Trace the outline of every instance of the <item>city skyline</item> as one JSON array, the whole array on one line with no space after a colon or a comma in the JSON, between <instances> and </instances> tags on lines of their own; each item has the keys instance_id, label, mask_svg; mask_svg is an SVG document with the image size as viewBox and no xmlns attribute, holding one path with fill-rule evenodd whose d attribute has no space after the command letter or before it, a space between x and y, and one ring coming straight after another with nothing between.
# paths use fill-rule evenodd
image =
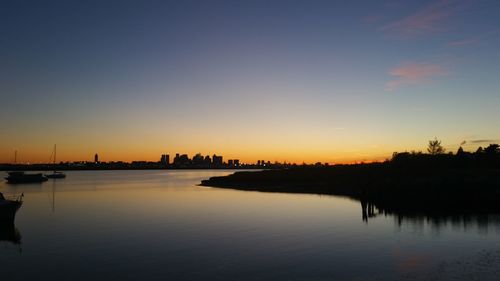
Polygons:
<instances>
[{"instance_id":1,"label":"city skyline","mask_svg":"<svg viewBox=\"0 0 500 281\"><path fill-rule=\"evenodd\" d=\"M177 153L171 158L169 154L162 154L157 161L140 160L126 161L115 160L109 161L105 161L100 158L99 154L95 153L93 157L93 161L54 161L33 163L18 161L16 152L14 162L6 163L0 163L3 168L19 169L32 168L36 170L58 167L57 169L143 169L164 169L169 168L178 169L195 168L210 169L233 168L238 169L251 168L285 168L294 166L308 164L306 163L291 163L286 161L282 162L260 159L254 162L244 162L236 158L224 158L224 156L215 154L211 155L204 155L197 153L191 157L187 154ZM315 162L314 166L329 166L329 163L325 163Z\"/></svg>"},{"instance_id":2,"label":"city skyline","mask_svg":"<svg viewBox=\"0 0 500 281\"><path fill-rule=\"evenodd\" d=\"M208 164L235 166L244 165L261 165L273 163L274 164L298 164L285 161L282 162L259 159L253 162L249 161L244 162L237 158L227 158L223 155L214 153L215 154L208 154L196 153L191 155L186 153L167 154L161 154L156 160L144 159L135 159L127 161L112 159L102 159L99 153L94 153L89 159L71 160L73 161L65 160L57 160L55 164L57 165L63 163L65 164L70 163L93 163L97 164L102 163L137 163L141 162L154 163L160 163L164 165L185 165L187 161L188 165L206 164L208 161ZM18 151L16 149L12 161L0 163L1 164L18 164L22 165L27 164L43 164L52 165L53 155L51 155L51 160L37 162L23 161L19 157Z\"/></svg>"},{"instance_id":3,"label":"city skyline","mask_svg":"<svg viewBox=\"0 0 500 281\"><path fill-rule=\"evenodd\" d=\"M216 153L200 153L202 152L190 153L179 152L171 153L161 153L156 155L156 158L149 158L141 157L133 159L115 158L110 158L106 157L102 158L100 153L95 153L88 155L87 159L73 159L69 160L66 158L58 159L56 163L70 163L85 162L89 163L96 162L123 162L127 163L138 162L149 162L153 163L166 161L168 163L172 164L175 158L181 156L186 156L189 160L193 160L190 156L194 157L198 156L207 157L211 159L215 156L225 157L223 163L227 164L226 159L229 161L236 160L244 164L254 164L263 161L271 163L306 164L310 164L321 163L334 165L337 164L349 164L367 162L381 162L389 160L393 155L395 153L407 152L426 153L426 148L421 149L407 149L399 151L394 151L389 155L376 159L359 159L351 161L322 161L318 160L304 161L292 161L285 159L280 160L274 159L270 159L263 157L250 160L239 160L242 159L234 155L227 158L224 155ZM450 146L443 145L444 151L446 153L457 153L458 150L469 152L474 152L481 148L494 144L500 140L480 140L469 144L465 140L456 147L449 148ZM22 158L18 150L14 150L13 154L10 161L0 162L0 164L50 164L53 160L53 154L48 155L47 160L37 161L31 161Z\"/></svg>"},{"instance_id":4,"label":"city skyline","mask_svg":"<svg viewBox=\"0 0 500 281\"><path fill-rule=\"evenodd\" d=\"M268 159L272 162L343 163L383 161L397 151L425 150L428 140L438 137L448 151L455 152L461 144L468 152L500 141L497 121L500 117L500 83L497 77L500 70L500 31L497 12L500 4L492 0L465 1L451 0L425 1L236 1L109 1L6 1L1 4L0 31L5 44L0 44L0 119L0 163L11 163L17 149L19 161L36 163L48 161L54 143L58 144L58 161L77 161L89 159L97 151L104 161L157 160L159 154L181 151L190 155L217 153L246 162Z\"/></svg>"}]
</instances>

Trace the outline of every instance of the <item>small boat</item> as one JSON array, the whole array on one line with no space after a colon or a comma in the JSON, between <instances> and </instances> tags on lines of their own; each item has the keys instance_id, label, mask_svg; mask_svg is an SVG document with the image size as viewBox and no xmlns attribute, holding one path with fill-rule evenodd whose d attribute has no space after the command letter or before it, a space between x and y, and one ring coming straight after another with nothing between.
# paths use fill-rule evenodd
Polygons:
<instances>
[{"instance_id":1,"label":"small boat","mask_svg":"<svg viewBox=\"0 0 500 281\"><path fill-rule=\"evenodd\" d=\"M53 173L51 174L46 174L44 175L46 178L55 179L65 178L66 176L65 174L61 172L53 171Z\"/></svg>"},{"instance_id":2,"label":"small boat","mask_svg":"<svg viewBox=\"0 0 500 281\"><path fill-rule=\"evenodd\" d=\"M22 207L24 194L22 194L19 196L15 196L12 198L5 198L3 194L1 192L0 195L0 222L13 222L15 218L15 215L19 208Z\"/></svg>"},{"instance_id":3,"label":"small boat","mask_svg":"<svg viewBox=\"0 0 500 281\"><path fill-rule=\"evenodd\" d=\"M15 172L8 172L9 176L4 179L6 179L8 183L39 183L49 180L42 173L30 174L21 171L17 171Z\"/></svg>"},{"instance_id":4,"label":"small boat","mask_svg":"<svg viewBox=\"0 0 500 281\"><path fill-rule=\"evenodd\" d=\"M47 178L54 179L61 179L66 177L66 175L64 173L54 170L52 174L45 174L46 179ZM53 164L55 170L56 162L56 145L54 145L53 158Z\"/></svg>"}]
</instances>

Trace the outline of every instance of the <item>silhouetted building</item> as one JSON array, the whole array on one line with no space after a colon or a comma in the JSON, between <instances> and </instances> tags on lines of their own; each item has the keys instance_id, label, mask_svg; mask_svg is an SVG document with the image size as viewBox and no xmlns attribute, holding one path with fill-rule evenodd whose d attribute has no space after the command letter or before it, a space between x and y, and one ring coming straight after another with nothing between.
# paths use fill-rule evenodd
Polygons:
<instances>
[{"instance_id":1,"label":"silhouetted building","mask_svg":"<svg viewBox=\"0 0 500 281\"><path fill-rule=\"evenodd\" d=\"M209 155L205 156L204 160L204 164L208 167L212 164L212 161Z\"/></svg>"},{"instance_id":2,"label":"silhouetted building","mask_svg":"<svg viewBox=\"0 0 500 281\"><path fill-rule=\"evenodd\" d=\"M161 156L160 163L164 166L168 166L170 164L169 161L169 156L168 154L164 154Z\"/></svg>"},{"instance_id":3,"label":"silhouetted building","mask_svg":"<svg viewBox=\"0 0 500 281\"><path fill-rule=\"evenodd\" d=\"M99 163L99 157L97 153L96 153L94 157L94 163Z\"/></svg>"},{"instance_id":4,"label":"silhouetted building","mask_svg":"<svg viewBox=\"0 0 500 281\"><path fill-rule=\"evenodd\" d=\"M212 157L212 163L214 167L221 167L223 164L223 158L222 156L218 156L214 154Z\"/></svg>"},{"instance_id":5,"label":"silhouetted building","mask_svg":"<svg viewBox=\"0 0 500 281\"><path fill-rule=\"evenodd\" d=\"M200 154L202 153L199 153L194 156L193 155L192 163L194 166L199 167L204 167L205 165L205 158Z\"/></svg>"},{"instance_id":6,"label":"silhouetted building","mask_svg":"<svg viewBox=\"0 0 500 281\"><path fill-rule=\"evenodd\" d=\"M173 164L176 166L187 166L191 164L191 162L187 154L184 154L180 155L177 153L174 159Z\"/></svg>"},{"instance_id":7,"label":"silhouetted building","mask_svg":"<svg viewBox=\"0 0 500 281\"><path fill-rule=\"evenodd\" d=\"M239 165L239 160L237 159L229 159L227 164L228 164L229 167L238 167Z\"/></svg>"}]
</instances>

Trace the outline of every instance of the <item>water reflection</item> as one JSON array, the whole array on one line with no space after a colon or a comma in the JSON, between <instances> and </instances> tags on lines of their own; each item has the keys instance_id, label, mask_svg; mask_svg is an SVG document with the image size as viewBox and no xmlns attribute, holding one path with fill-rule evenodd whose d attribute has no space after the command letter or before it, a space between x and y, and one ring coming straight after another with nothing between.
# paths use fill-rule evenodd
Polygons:
<instances>
[{"instance_id":1,"label":"water reflection","mask_svg":"<svg viewBox=\"0 0 500 281\"><path fill-rule=\"evenodd\" d=\"M393 217L395 225L399 227L406 225L422 229L426 226L431 226L438 234L440 229L447 226L451 226L455 230L467 231L472 228L476 228L481 233L487 233L490 228L500 229L500 213L492 212L479 212L481 213L453 211L455 212L439 211L434 211L430 213L420 212L411 212L403 208L398 209L393 207L389 209L366 200L360 200L362 217L362 221L366 223L370 220L377 218L378 216Z\"/></svg>"},{"instance_id":2,"label":"water reflection","mask_svg":"<svg viewBox=\"0 0 500 281\"><path fill-rule=\"evenodd\" d=\"M380 212L377 208L377 214L375 211L376 208L374 204L371 203L364 200L361 200L362 215L362 219L364 222L368 222L368 219L376 217Z\"/></svg>"},{"instance_id":3,"label":"water reflection","mask_svg":"<svg viewBox=\"0 0 500 281\"><path fill-rule=\"evenodd\" d=\"M443 261L453 260L472 255L481 250L489 250L498 244L498 228L495 233L493 226L497 224L499 218L468 215L429 216L398 211L369 201L356 201L345 197L239 191L228 189L207 188L196 186L200 181L209 177L231 173L222 171L72 171L64 181L49 181L37 188L30 185L7 185L0 182L0 191L7 194L25 192L25 203L16 217L16 225L22 230L22 256L9 249L0 253L2 276L10 280L33 280L47 275L52 280L167 280L205 280L207 275L219 280L373 280L372 275L383 281L402 280L401 275L425 270ZM0 245L9 248L20 246L21 234L13 224L1 228Z\"/></svg>"},{"instance_id":4,"label":"water reflection","mask_svg":"<svg viewBox=\"0 0 500 281\"><path fill-rule=\"evenodd\" d=\"M56 183L57 179L53 178L55 179L52 179L52 199L51 197L52 212L55 213L56 201L56 196L55 198L56 190Z\"/></svg>"},{"instance_id":5,"label":"water reflection","mask_svg":"<svg viewBox=\"0 0 500 281\"><path fill-rule=\"evenodd\" d=\"M8 242L19 245L21 244L21 236L20 231L16 228L14 223L12 222L0 222L0 241L3 242Z\"/></svg>"}]
</instances>

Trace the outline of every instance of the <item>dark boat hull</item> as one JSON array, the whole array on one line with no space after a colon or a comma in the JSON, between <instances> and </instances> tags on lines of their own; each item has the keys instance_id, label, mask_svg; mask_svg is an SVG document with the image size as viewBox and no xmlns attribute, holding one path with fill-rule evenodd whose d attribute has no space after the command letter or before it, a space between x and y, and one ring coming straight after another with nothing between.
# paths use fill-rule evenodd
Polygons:
<instances>
[{"instance_id":1,"label":"dark boat hull","mask_svg":"<svg viewBox=\"0 0 500 281\"><path fill-rule=\"evenodd\" d=\"M8 221L6 222L0 222L0 241L6 241L10 242L14 244L21 244L21 235L19 231L15 226L13 222Z\"/></svg>"},{"instance_id":2,"label":"dark boat hull","mask_svg":"<svg viewBox=\"0 0 500 281\"><path fill-rule=\"evenodd\" d=\"M14 222L15 216L17 212L22 205L22 201L1 200L0 201L0 222L4 223L13 222Z\"/></svg>"},{"instance_id":3,"label":"dark boat hull","mask_svg":"<svg viewBox=\"0 0 500 281\"><path fill-rule=\"evenodd\" d=\"M19 178L14 179L7 177L6 176L7 183L15 184L20 183L39 183L44 182L48 180L46 177L33 179L28 179L22 178L24 179L17 179Z\"/></svg>"},{"instance_id":4,"label":"dark boat hull","mask_svg":"<svg viewBox=\"0 0 500 281\"><path fill-rule=\"evenodd\" d=\"M61 173L55 173L51 174L46 174L45 177L51 179L61 179L66 177L66 175Z\"/></svg>"},{"instance_id":5,"label":"dark boat hull","mask_svg":"<svg viewBox=\"0 0 500 281\"><path fill-rule=\"evenodd\" d=\"M26 174L22 172L10 172L8 177L4 178L6 179L8 183L14 183L12 184L19 183L40 183L48 180L44 175L40 173L38 174Z\"/></svg>"}]
</instances>

